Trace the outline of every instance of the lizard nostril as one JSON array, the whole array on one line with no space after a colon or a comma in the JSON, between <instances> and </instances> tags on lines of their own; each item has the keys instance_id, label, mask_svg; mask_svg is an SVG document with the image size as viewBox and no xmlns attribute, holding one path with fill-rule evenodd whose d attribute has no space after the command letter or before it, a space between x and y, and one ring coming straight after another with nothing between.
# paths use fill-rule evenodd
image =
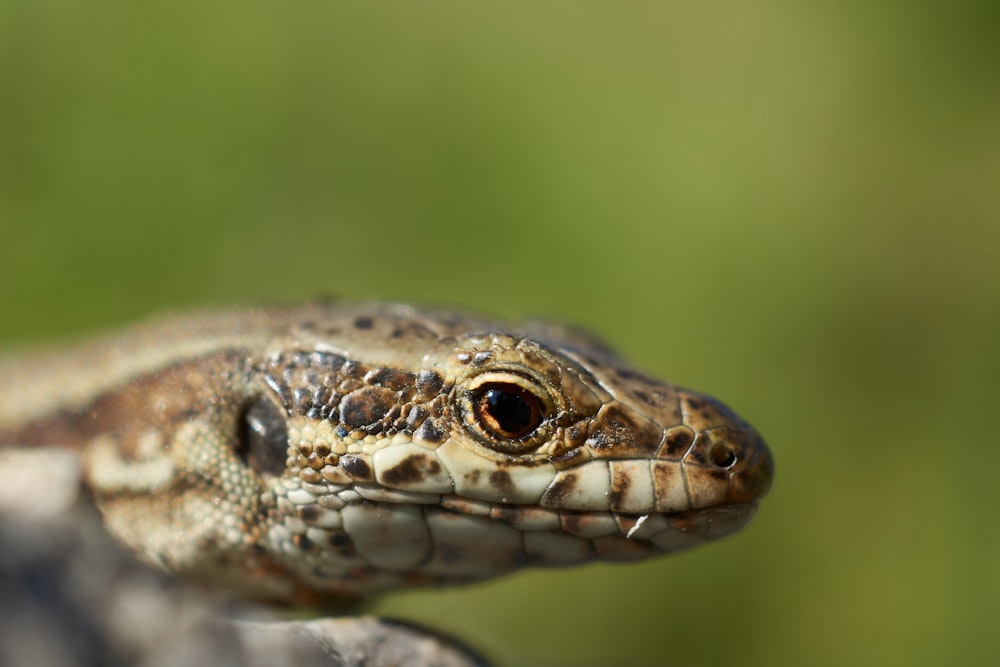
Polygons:
<instances>
[{"instance_id":1,"label":"lizard nostril","mask_svg":"<svg viewBox=\"0 0 1000 667\"><path fill-rule=\"evenodd\" d=\"M709 454L710 458L713 464L721 468L731 468L737 461L737 457L731 446L725 443L717 442L712 445Z\"/></svg>"}]
</instances>

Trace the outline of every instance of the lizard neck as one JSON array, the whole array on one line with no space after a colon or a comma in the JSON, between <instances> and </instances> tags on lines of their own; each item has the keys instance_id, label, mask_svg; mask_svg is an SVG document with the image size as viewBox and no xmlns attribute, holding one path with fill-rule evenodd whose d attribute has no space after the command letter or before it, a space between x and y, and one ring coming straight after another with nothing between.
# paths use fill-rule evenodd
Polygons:
<instances>
[{"instance_id":1,"label":"lizard neck","mask_svg":"<svg viewBox=\"0 0 1000 667\"><path fill-rule=\"evenodd\" d=\"M6 420L0 420L0 441L9 447L52 447L81 451L101 438L112 440L120 453L130 458L151 441L166 442L177 428L192 416L193 406L213 406L220 408L236 401L247 353L241 349L226 346L192 358L179 351L176 357L156 359L161 364L135 365L130 372L117 377L101 375L102 364L91 367L92 374L78 385L95 388L89 399L74 400L73 387L62 386L49 377L19 395L16 384L0 395L0 405L7 406ZM25 405L23 398L25 394L45 398Z\"/></svg>"},{"instance_id":2,"label":"lizard neck","mask_svg":"<svg viewBox=\"0 0 1000 667\"><path fill-rule=\"evenodd\" d=\"M32 426L86 411L95 401L106 395L125 392L136 382L144 383L168 369L175 369L194 360L208 360L215 356L257 346L268 337L277 320L273 311L251 310L157 320L109 338L105 338L68 349L29 351L0 360L0 434L6 435L37 427ZM3 438L4 444L29 444Z\"/></svg>"}]
</instances>

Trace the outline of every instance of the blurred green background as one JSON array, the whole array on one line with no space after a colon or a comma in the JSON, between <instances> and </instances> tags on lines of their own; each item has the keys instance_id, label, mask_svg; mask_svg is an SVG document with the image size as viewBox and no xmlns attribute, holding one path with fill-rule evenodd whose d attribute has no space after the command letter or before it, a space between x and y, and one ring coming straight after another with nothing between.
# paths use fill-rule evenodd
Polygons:
<instances>
[{"instance_id":1,"label":"blurred green background","mask_svg":"<svg viewBox=\"0 0 1000 667\"><path fill-rule=\"evenodd\" d=\"M472 588L386 596L376 611L419 621L463 637L506 665L994 665L1000 660L995 628L1000 606L1000 439L997 435L1000 357L1000 99L995 2L792 3L370 3L33 2L0 1L0 336L4 345L104 328L153 311L204 304L298 299L323 294L460 304L507 316L542 314L593 328L649 372L724 398L764 433L776 454L778 482L753 526L737 538L661 562L523 574Z\"/></svg>"}]
</instances>

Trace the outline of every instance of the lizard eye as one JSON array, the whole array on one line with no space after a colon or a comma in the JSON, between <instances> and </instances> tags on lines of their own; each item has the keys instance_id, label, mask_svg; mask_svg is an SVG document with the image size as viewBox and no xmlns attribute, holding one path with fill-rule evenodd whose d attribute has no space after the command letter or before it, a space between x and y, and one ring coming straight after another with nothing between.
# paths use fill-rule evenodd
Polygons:
<instances>
[{"instance_id":1,"label":"lizard eye","mask_svg":"<svg viewBox=\"0 0 1000 667\"><path fill-rule=\"evenodd\" d=\"M500 438L514 440L527 436L539 427L542 421L540 399L517 385L506 383L488 383L480 388L474 393L472 401L477 419L482 427Z\"/></svg>"},{"instance_id":2,"label":"lizard eye","mask_svg":"<svg viewBox=\"0 0 1000 667\"><path fill-rule=\"evenodd\" d=\"M503 453L518 454L536 447L549 430L547 425L555 410L547 391L531 378L513 372L496 371L481 374L472 380L460 399L460 405L466 427L477 439L490 448Z\"/></svg>"},{"instance_id":3,"label":"lizard eye","mask_svg":"<svg viewBox=\"0 0 1000 667\"><path fill-rule=\"evenodd\" d=\"M284 470L288 446L288 434L284 414L272 401L264 397L259 397L248 403L242 413L237 427L238 433L237 453L259 474L280 475Z\"/></svg>"}]
</instances>

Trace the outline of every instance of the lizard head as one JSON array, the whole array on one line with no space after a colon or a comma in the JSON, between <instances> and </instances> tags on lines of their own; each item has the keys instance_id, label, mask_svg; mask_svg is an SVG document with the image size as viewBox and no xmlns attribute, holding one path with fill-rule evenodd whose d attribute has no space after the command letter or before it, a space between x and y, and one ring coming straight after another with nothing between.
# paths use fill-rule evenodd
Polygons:
<instances>
[{"instance_id":1,"label":"lizard head","mask_svg":"<svg viewBox=\"0 0 1000 667\"><path fill-rule=\"evenodd\" d=\"M748 522L771 483L773 463L763 439L745 422L713 398L649 378L627 366L603 345L577 332L536 324L510 328L473 319L393 307L311 311L255 349L241 351L202 398L209 408L176 432L168 444L171 466L169 506L156 510L171 526L156 537L134 533L125 538L170 569L209 578L265 597L304 600L357 596L396 587L484 580L527 566L561 566L597 560L629 561L687 549L735 532ZM113 516L113 498L103 503Z\"/></svg>"}]
</instances>

